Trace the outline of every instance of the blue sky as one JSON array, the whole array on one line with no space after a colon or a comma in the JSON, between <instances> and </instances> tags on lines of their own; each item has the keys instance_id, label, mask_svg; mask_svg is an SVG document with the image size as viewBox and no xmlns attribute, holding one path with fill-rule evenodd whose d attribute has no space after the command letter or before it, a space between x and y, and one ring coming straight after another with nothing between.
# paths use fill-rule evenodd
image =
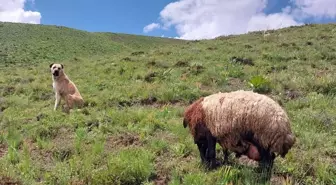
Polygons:
<instances>
[{"instance_id":1,"label":"blue sky","mask_svg":"<svg viewBox=\"0 0 336 185\"><path fill-rule=\"evenodd\" d=\"M0 21L33 23L36 24L60 25L83 30L92 31L126 33L156 36L177 37L184 39L189 39L212 38L220 35L241 34L250 31L269 29L274 29L307 23L321 23L336 22L336 0L178 0L174 1L170 0L101 0L97 1L81 0L59 0L55 1L49 0L0 0L0 17Z\"/></svg>"},{"instance_id":2,"label":"blue sky","mask_svg":"<svg viewBox=\"0 0 336 185\"><path fill-rule=\"evenodd\" d=\"M33 10L39 11L42 15L41 24L50 24L61 25L75 28L90 31L118 32L136 34L143 34L143 27L155 20L158 19L159 14L163 7L171 2L171 0L123 0L118 1L106 0L93 1L85 0L87 1L79 0L56 0L58 1L35 0L35 4L34 7L30 6ZM160 36L164 34L168 36L177 36L173 31L156 31L147 35L155 35Z\"/></svg>"}]
</instances>

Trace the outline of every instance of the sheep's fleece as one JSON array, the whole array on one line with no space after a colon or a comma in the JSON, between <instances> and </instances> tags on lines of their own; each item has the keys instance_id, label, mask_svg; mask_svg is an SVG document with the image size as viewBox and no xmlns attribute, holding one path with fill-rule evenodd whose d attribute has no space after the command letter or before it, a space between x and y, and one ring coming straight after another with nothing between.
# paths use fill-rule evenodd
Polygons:
<instances>
[{"instance_id":1,"label":"sheep's fleece","mask_svg":"<svg viewBox=\"0 0 336 185\"><path fill-rule=\"evenodd\" d=\"M227 93L218 93L202 98L203 100L200 102L202 107L203 117L202 121L209 130L213 136L217 138L222 147L231 150L231 151L242 152L247 149L249 145L246 141L253 139L255 141L262 147L270 152L277 153L283 157L287 154L288 150L292 147L295 142L295 137L292 133L289 119L285 111L273 100L265 95L260 94L249 91L241 90ZM190 123L191 129L195 129L194 123Z\"/></svg>"}]
</instances>

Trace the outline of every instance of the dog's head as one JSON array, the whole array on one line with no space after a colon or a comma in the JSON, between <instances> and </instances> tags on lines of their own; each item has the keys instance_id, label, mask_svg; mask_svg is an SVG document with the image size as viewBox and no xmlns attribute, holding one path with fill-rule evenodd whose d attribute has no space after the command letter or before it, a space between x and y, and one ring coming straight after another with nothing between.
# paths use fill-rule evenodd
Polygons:
<instances>
[{"instance_id":1,"label":"dog's head","mask_svg":"<svg viewBox=\"0 0 336 185\"><path fill-rule=\"evenodd\" d=\"M63 75L63 71L64 67L63 64L59 64L54 63L50 64L50 68L51 72L54 77L59 77L57 76Z\"/></svg>"}]
</instances>

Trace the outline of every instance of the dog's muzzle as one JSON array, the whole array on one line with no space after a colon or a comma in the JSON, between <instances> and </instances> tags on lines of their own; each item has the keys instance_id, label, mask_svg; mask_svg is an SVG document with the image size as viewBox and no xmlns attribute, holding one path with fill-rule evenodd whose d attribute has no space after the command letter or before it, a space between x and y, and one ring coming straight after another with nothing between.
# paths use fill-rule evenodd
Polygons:
<instances>
[{"instance_id":1,"label":"dog's muzzle","mask_svg":"<svg viewBox=\"0 0 336 185\"><path fill-rule=\"evenodd\" d=\"M59 71L54 71L53 74L53 76L59 76Z\"/></svg>"}]
</instances>

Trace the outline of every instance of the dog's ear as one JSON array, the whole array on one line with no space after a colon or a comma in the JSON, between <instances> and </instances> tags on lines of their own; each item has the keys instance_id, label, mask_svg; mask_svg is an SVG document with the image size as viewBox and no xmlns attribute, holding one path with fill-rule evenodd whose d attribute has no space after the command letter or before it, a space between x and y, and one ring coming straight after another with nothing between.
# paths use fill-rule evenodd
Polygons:
<instances>
[{"instance_id":1,"label":"dog's ear","mask_svg":"<svg viewBox=\"0 0 336 185\"><path fill-rule=\"evenodd\" d=\"M64 67L64 65L62 63L61 66L62 70Z\"/></svg>"},{"instance_id":2,"label":"dog's ear","mask_svg":"<svg viewBox=\"0 0 336 185\"><path fill-rule=\"evenodd\" d=\"M51 68L54 63L52 63L48 66Z\"/></svg>"}]
</instances>

